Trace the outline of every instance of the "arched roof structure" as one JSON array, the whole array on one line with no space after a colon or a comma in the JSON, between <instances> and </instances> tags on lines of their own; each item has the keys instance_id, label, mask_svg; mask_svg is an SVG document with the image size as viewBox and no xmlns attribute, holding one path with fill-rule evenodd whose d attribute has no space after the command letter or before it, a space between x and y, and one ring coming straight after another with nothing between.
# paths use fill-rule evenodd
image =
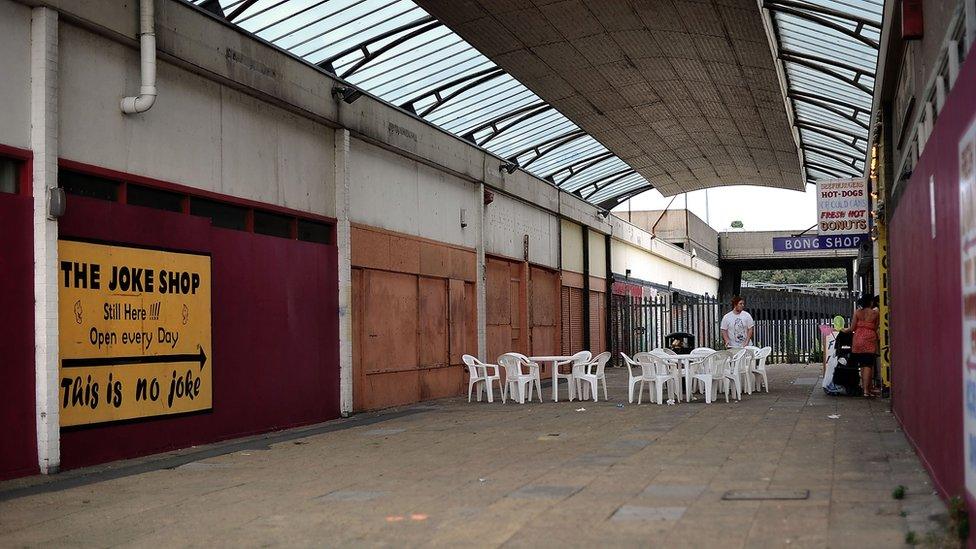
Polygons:
<instances>
[{"instance_id":1,"label":"arched roof structure","mask_svg":"<svg viewBox=\"0 0 976 549\"><path fill-rule=\"evenodd\" d=\"M404 109L506 160L509 170L523 169L606 210L631 197L656 187L665 196L718 185L749 184L798 189L814 179L863 175L882 7L882 0L766 0L760 8L754 0L669 1L637 2L594 0L499 2L474 0L188 0L263 40L325 70L354 87Z\"/></svg>"}]
</instances>

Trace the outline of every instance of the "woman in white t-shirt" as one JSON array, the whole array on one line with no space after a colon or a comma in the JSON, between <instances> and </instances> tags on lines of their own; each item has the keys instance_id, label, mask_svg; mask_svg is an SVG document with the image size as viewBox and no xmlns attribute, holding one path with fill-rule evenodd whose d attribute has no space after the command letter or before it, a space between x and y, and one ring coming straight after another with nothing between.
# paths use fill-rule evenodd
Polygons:
<instances>
[{"instance_id":1,"label":"woman in white t-shirt","mask_svg":"<svg viewBox=\"0 0 976 549\"><path fill-rule=\"evenodd\" d=\"M750 345L752 340L755 322L749 313L744 311L745 303L744 299L738 296L732 297L732 304L733 310L729 312L722 318L720 326L722 337L727 348L732 349L740 349Z\"/></svg>"}]
</instances>

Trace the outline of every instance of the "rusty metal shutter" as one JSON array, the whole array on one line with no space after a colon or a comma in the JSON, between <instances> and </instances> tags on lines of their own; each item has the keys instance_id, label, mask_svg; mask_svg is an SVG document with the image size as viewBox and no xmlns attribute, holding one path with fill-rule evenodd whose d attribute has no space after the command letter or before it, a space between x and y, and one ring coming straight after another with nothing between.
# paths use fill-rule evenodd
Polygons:
<instances>
[{"instance_id":1,"label":"rusty metal shutter","mask_svg":"<svg viewBox=\"0 0 976 549\"><path fill-rule=\"evenodd\" d=\"M562 314L562 341L561 345L563 354L569 355L582 350L584 328L582 315L583 309L583 292L581 288L563 287L561 292L562 298L561 308Z\"/></svg>"},{"instance_id":2,"label":"rusty metal shutter","mask_svg":"<svg viewBox=\"0 0 976 549\"><path fill-rule=\"evenodd\" d=\"M595 354L603 351L604 347L603 340L605 339L603 330L604 324L603 320L605 312L605 306L602 293L591 291L589 297L589 306L590 316L589 323L591 351Z\"/></svg>"},{"instance_id":3,"label":"rusty metal shutter","mask_svg":"<svg viewBox=\"0 0 976 549\"><path fill-rule=\"evenodd\" d=\"M561 354L566 355L570 355L571 341L571 321L570 288L563 286L561 290Z\"/></svg>"}]
</instances>

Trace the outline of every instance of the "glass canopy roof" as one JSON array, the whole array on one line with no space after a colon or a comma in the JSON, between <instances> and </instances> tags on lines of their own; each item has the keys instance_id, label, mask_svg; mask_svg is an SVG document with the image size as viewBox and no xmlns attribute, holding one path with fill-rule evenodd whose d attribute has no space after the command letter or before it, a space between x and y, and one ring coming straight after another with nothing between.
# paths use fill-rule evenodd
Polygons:
<instances>
[{"instance_id":1,"label":"glass canopy roof","mask_svg":"<svg viewBox=\"0 0 976 549\"><path fill-rule=\"evenodd\" d=\"M879 45L884 4L883 0L764 0L763 7L770 10L773 29L778 43L778 59L783 64L787 83L787 94L794 112L794 123L798 130L807 180L863 176Z\"/></svg>"},{"instance_id":2,"label":"glass canopy roof","mask_svg":"<svg viewBox=\"0 0 976 549\"><path fill-rule=\"evenodd\" d=\"M268 42L330 72L354 86L416 115L507 160L509 171L521 168L605 209L617 204L617 198L648 187L648 182L614 154L410 0L184 0L216 14ZM799 130L807 179L862 175L880 29L882 0L767 0L763 5L770 10Z\"/></svg>"}]
</instances>

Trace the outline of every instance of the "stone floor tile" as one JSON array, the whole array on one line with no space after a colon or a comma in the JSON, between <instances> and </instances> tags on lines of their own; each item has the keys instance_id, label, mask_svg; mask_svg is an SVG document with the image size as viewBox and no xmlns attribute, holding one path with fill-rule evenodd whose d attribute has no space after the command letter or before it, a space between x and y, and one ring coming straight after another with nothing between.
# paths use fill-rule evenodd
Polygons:
<instances>
[{"instance_id":1,"label":"stone floor tile","mask_svg":"<svg viewBox=\"0 0 976 549\"><path fill-rule=\"evenodd\" d=\"M406 408L412 413L357 426L357 418L336 421L344 427L313 435L306 427L287 440L167 467L163 457L142 458L132 463L160 463L156 470L71 487L71 475L97 475L101 469L0 484L0 496L10 488L32 487L32 493L0 500L0 545L252 546L257 545L317 546L632 547L888 547L901 545L909 528L919 533L943 527L946 507L932 493L931 483L883 400L827 398L811 380L819 370L814 367L771 365L771 392L745 395L742 401L635 406L619 398L626 393L626 371L608 369L611 402L469 403L458 397ZM727 490L810 489L810 499L795 501L721 501ZM892 500L891 491L901 483L909 489L906 500Z\"/></svg>"}]
</instances>

